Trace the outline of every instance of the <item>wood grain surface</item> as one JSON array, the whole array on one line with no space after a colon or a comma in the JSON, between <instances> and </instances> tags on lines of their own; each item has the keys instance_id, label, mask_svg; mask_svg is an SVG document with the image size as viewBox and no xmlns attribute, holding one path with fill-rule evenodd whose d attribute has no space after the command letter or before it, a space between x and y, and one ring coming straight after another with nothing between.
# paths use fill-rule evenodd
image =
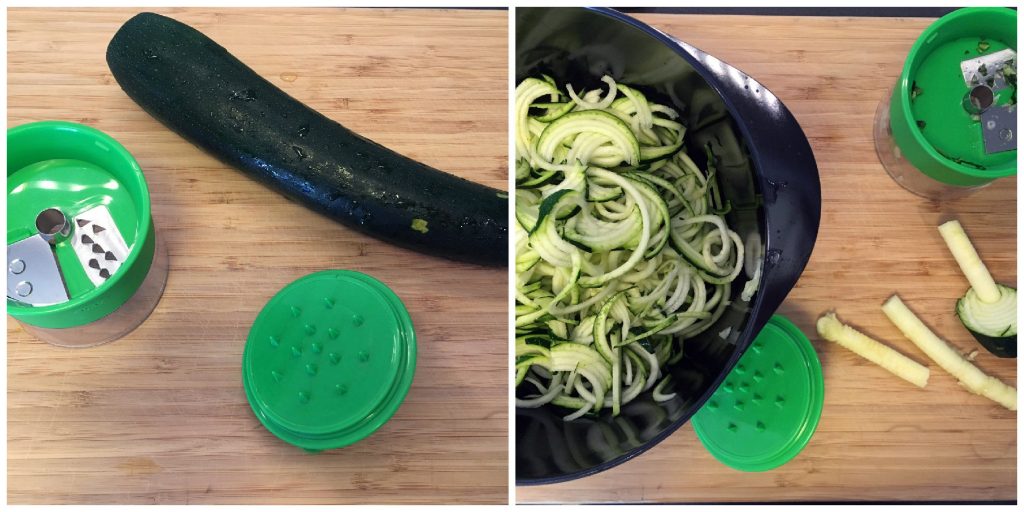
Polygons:
<instances>
[{"instance_id":1,"label":"wood grain surface","mask_svg":"<svg viewBox=\"0 0 1024 512\"><path fill-rule=\"evenodd\" d=\"M1016 500L1017 414L967 391L899 333L880 310L881 303L896 291L935 331L965 353L980 348L975 365L1014 386L1017 361L996 359L979 346L953 315L955 300L968 286L935 227L944 220L959 217L997 281L1016 284L1016 179L1005 179L965 199L945 204L932 203L904 191L886 174L876 158L871 132L875 109L900 72L902 63L914 40L932 20L921 19L717 16L703 15L637 15L639 19L704 50L750 74L782 99L795 115L811 142L819 168L823 200L821 225L814 253L801 279L778 312L792 319L811 339L823 364L826 397L820 425L804 452L784 466L764 473L742 473L718 463L703 447L688 424L647 453L602 474L563 484L517 488L518 502L626 502ZM832 307L846 321L930 367L933 376L923 391L816 335L813 321Z\"/></svg>"},{"instance_id":2,"label":"wood grain surface","mask_svg":"<svg viewBox=\"0 0 1024 512\"><path fill-rule=\"evenodd\" d=\"M170 273L163 299L149 319L128 337L94 349L62 349L36 340L8 319L8 497L10 503L507 503L507 271L454 263L390 246L329 221L218 162L153 120L122 92L106 66L104 55L109 38L136 10L8 10L8 125L48 119L75 121L101 129L122 142L140 162L150 186L155 222L170 251ZM233 9L160 9L164 13L201 30L282 89L352 129L402 153L458 175L507 190L507 13L502 11L285 9L260 11ZM373 436L351 447L310 455L277 439L259 424L249 407L241 385L241 355L249 327L264 303L286 284L308 273L333 267L367 272L389 285L406 303L417 331L419 358L412 390L395 416Z\"/></svg>"}]
</instances>

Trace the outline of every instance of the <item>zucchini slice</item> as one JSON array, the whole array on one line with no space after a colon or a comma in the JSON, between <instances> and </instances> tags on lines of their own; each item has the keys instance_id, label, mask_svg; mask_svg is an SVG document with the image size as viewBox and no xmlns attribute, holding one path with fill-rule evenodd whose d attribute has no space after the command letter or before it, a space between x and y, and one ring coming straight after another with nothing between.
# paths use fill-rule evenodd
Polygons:
<instances>
[{"instance_id":1,"label":"zucchini slice","mask_svg":"<svg viewBox=\"0 0 1024 512\"><path fill-rule=\"evenodd\" d=\"M537 153L549 163L559 164L564 162L556 161L556 150L568 141L572 141L582 134L589 135L597 146L595 151L607 146L607 152L602 156L614 160L608 167L624 163L632 165L640 162L640 144L627 125L615 116L599 110L576 111L563 115L548 125L538 137L536 143ZM590 159L582 161L585 165Z\"/></svg>"},{"instance_id":2,"label":"zucchini slice","mask_svg":"<svg viewBox=\"0 0 1024 512\"><path fill-rule=\"evenodd\" d=\"M1013 358L1017 357L1017 310L1016 289L1003 285L997 285L1001 297L996 302L988 303L981 301L974 288L969 289L965 295L957 301L956 313L961 322L975 338L990 352L998 357Z\"/></svg>"}]
</instances>

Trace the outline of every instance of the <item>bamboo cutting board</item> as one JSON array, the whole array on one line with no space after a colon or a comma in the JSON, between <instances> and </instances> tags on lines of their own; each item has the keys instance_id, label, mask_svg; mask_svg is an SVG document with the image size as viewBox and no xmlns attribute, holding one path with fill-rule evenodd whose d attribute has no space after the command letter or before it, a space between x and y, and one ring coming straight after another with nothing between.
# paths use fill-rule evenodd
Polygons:
<instances>
[{"instance_id":1,"label":"bamboo cutting board","mask_svg":"<svg viewBox=\"0 0 1024 512\"><path fill-rule=\"evenodd\" d=\"M137 10L8 10L8 125L57 118L87 124L114 136L138 158L150 185L155 223L170 252L170 272L164 297L151 317L128 337L94 349L61 349L36 340L8 320L8 498L10 503L507 503L507 270L458 264L396 248L343 227L288 200L198 150L148 116L121 91L105 64L105 47L117 28ZM286 9L257 11L233 9L175 9L158 11L198 28L279 87L348 127L402 153L469 179L507 190L507 13L503 11ZM369 273L389 285L407 304L418 336L418 366L410 393L396 415L371 438L342 449L310 455L279 440L262 427L249 408L241 383L241 355L249 327L267 299L288 283L309 272L341 267Z\"/></svg>"},{"instance_id":2,"label":"bamboo cutting board","mask_svg":"<svg viewBox=\"0 0 1024 512\"><path fill-rule=\"evenodd\" d=\"M793 112L809 138L818 163L823 199L821 225L814 252L800 281L778 312L793 320L812 341L821 359L825 380L825 402L818 430L802 453L783 467L764 473L740 473L717 462L701 445L689 424L643 455L601 474L564 484L517 488L518 502L682 502L1016 500L1017 414L968 392L899 333L883 314L879 305L895 291L940 335L965 352L979 348L976 365L1012 385L1016 382L1016 360L1000 360L982 349L952 315L955 301L968 287L935 227L946 219L959 217L997 281L1016 285L1016 179L1004 180L960 201L939 205L909 194L888 177L876 158L871 129L876 107L901 70L904 57L930 19L719 16L697 15L640 15L636 17L745 71L779 96ZM818 315L834 307L845 321L930 367L932 374L927 389L919 390L840 347L819 339L813 326Z\"/></svg>"}]
</instances>

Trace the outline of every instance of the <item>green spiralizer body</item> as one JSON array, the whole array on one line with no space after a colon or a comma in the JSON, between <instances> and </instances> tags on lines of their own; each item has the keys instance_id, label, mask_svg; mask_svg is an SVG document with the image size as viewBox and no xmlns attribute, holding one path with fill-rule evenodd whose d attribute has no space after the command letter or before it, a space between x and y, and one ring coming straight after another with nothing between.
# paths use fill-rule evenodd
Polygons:
<instances>
[{"instance_id":1,"label":"green spiralizer body","mask_svg":"<svg viewBox=\"0 0 1024 512\"><path fill-rule=\"evenodd\" d=\"M39 338L61 346L90 346L120 338L142 323L159 301L167 276L166 255L152 223L148 187L139 165L129 152L113 138L88 126L68 122L46 121L17 126L8 131L7 190L8 314Z\"/></svg>"},{"instance_id":2,"label":"green spiralizer body","mask_svg":"<svg viewBox=\"0 0 1024 512\"><path fill-rule=\"evenodd\" d=\"M964 8L944 16L928 27L912 47L897 83L876 113L875 134L876 150L885 169L903 187L918 195L937 200L961 197L1000 178L1016 175L1016 41L1016 11L1005 8Z\"/></svg>"}]
</instances>

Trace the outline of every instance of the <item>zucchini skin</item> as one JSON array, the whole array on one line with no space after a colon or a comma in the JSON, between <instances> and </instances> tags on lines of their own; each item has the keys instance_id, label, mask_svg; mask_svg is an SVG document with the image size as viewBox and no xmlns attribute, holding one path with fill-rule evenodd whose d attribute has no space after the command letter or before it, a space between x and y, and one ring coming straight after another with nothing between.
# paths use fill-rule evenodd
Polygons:
<instances>
[{"instance_id":1,"label":"zucchini skin","mask_svg":"<svg viewBox=\"0 0 1024 512\"><path fill-rule=\"evenodd\" d=\"M491 266L508 265L508 196L504 192L453 176L401 155L355 133L296 100L266 80L202 33L170 18L152 13L139 13L124 24L108 43L106 62L120 86L145 111L189 141L282 194L359 231L406 248L455 260Z\"/></svg>"},{"instance_id":2,"label":"zucchini skin","mask_svg":"<svg viewBox=\"0 0 1024 512\"><path fill-rule=\"evenodd\" d=\"M1015 335L1004 337L994 337L985 335L974 331L968 328L968 330L979 343L991 353L996 356L1002 358L1017 358L1017 340Z\"/></svg>"}]
</instances>

